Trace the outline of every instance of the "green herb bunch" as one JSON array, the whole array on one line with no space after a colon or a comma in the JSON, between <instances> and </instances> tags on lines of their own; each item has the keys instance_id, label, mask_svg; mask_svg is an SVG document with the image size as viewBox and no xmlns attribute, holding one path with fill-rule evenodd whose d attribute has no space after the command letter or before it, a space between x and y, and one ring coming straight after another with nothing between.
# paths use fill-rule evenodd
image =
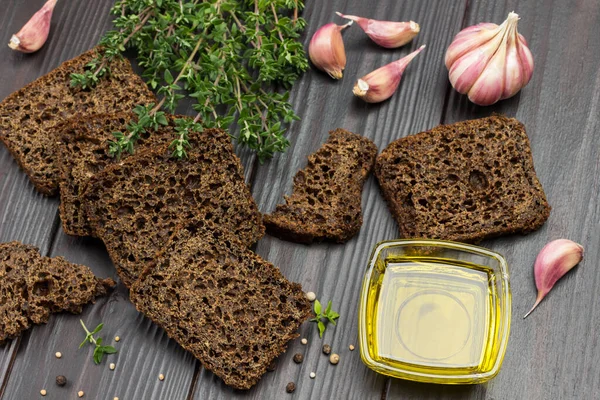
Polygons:
<instances>
[{"instance_id":1,"label":"green herb bunch","mask_svg":"<svg viewBox=\"0 0 600 400\"><path fill-rule=\"evenodd\" d=\"M225 129L235 123L238 130L237 141L256 151L261 162L275 153L284 151L290 145L284 134L286 125L298 118L288 101L290 87L308 66L306 56L299 38L305 26L305 21L297 15L303 8L302 0L119 0L110 11L117 16L113 22L116 29L107 32L100 42L103 47L102 55L91 61L83 74L71 74L71 84L85 89L93 87L100 79L110 73L109 63L128 48L136 50L138 63L144 70L142 75L161 98L158 104L135 109L138 120L129 124L126 132L114 133L115 139L110 145L110 154L117 155L124 151L132 152L136 141L140 134L167 122L159 110L173 111L182 99L189 98L194 100L195 118L176 120L177 137L171 145L174 157L185 157L189 131L200 129L198 120L206 127L217 127Z\"/></svg>"},{"instance_id":2,"label":"green herb bunch","mask_svg":"<svg viewBox=\"0 0 600 400\"><path fill-rule=\"evenodd\" d=\"M103 323L100 323L94 330L90 332L82 320L79 320L82 326L86 333L86 336L83 342L79 346L80 349L88 342L94 345L95 347L93 354L93 359L96 364L100 364L105 353L106 354L113 354L118 351L112 346L102 346L103 339L99 337L97 339L92 336L98 333L103 327Z\"/></svg>"},{"instance_id":3,"label":"green herb bunch","mask_svg":"<svg viewBox=\"0 0 600 400\"><path fill-rule=\"evenodd\" d=\"M313 318L309 321L317 322L319 333L321 339L326 328L325 323L321 320L325 319L325 322L329 322L336 326L336 319L338 319L340 315L336 312L331 310L332 304L330 300L325 310L322 310L322 306L319 300L315 300L313 308L314 308L315 318Z\"/></svg>"}]
</instances>

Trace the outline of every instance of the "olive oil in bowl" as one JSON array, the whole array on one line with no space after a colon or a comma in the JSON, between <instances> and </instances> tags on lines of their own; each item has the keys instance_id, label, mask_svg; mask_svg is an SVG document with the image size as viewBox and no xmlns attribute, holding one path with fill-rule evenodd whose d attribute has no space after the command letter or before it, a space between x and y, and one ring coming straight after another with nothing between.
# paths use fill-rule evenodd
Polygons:
<instances>
[{"instance_id":1,"label":"olive oil in bowl","mask_svg":"<svg viewBox=\"0 0 600 400\"><path fill-rule=\"evenodd\" d=\"M510 294L508 290L508 277L502 257L484 249L457 243L434 241L407 241L385 242L377 247L363 286L360 315L361 354L364 362L373 369L384 374L417 381L441 383L477 383L490 379L498 373L506 345L510 316Z\"/></svg>"}]
</instances>

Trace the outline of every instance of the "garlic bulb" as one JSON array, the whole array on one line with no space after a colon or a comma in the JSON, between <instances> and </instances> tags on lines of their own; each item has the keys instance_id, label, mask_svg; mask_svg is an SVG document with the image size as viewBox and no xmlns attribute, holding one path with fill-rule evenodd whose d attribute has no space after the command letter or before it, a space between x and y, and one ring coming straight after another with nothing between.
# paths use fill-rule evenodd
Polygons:
<instances>
[{"instance_id":1,"label":"garlic bulb","mask_svg":"<svg viewBox=\"0 0 600 400\"><path fill-rule=\"evenodd\" d=\"M40 49L46 41L49 34L51 18L57 0L48 0L41 9L37 11L21 29L18 33L12 35L8 45L11 49L26 53L31 53Z\"/></svg>"},{"instance_id":2,"label":"garlic bulb","mask_svg":"<svg viewBox=\"0 0 600 400\"><path fill-rule=\"evenodd\" d=\"M512 11L500 26L492 23L483 23L466 28L458 33L447 50L445 58L445 64L449 71L449 78L452 85L459 93L468 95L469 100L478 105L490 105L502 100L513 96L530 81L534 67L533 58L524 37L517 32L518 15Z\"/></svg>"},{"instance_id":3,"label":"garlic bulb","mask_svg":"<svg viewBox=\"0 0 600 400\"><path fill-rule=\"evenodd\" d=\"M328 73L334 79L341 79L346 65L346 57L344 45L342 38L341 31L352 24L353 20L348 23L340 26L333 23L326 24L317 30L311 39L308 50L310 59L317 68Z\"/></svg>"}]
</instances>

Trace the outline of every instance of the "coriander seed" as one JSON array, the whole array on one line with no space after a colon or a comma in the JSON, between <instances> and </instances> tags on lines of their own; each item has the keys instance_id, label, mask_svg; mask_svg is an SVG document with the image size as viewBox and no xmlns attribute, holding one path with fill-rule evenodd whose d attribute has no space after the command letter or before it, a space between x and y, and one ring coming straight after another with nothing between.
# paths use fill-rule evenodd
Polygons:
<instances>
[{"instance_id":1,"label":"coriander seed","mask_svg":"<svg viewBox=\"0 0 600 400\"><path fill-rule=\"evenodd\" d=\"M119 342L120 341L120 337L119 336L115 336L114 340L115 342Z\"/></svg>"},{"instance_id":2,"label":"coriander seed","mask_svg":"<svg viewBox=\"0 0 600 400\"><path fill-rule=\"evenodd\" d=\"M295 383L293 382L289 382L286 386L286 391L287 393L291 393L295 391L296 387Z\"/></svg>"},{"instance_id":3,"label":"coriander seed","mask_svg":"<svg viewBox=\"0 0 600 400\"><path fill-rule=\"evenodd\" d=\"M61 352L56 352L55 355L56 358L60 359L62 356Z\"/></svg>"},{"instance_id":4,"label":"coriander seed","mask_svg":"<svg viewBox=\"0 0 600 400\"><path fill-rule=\"evenodd\" d=\"M84 394L84 391L79 391L78 393L78 397L80 397L80 398L84 396L85 392Z\"/></svg>"},{"instance_id":5,"label":"coriander seed","mask_svg":"<svg viewBox=\"0 0 600 400\"><path fill-rule=\"evenodd\" d=\"M158 378L161 382L162 381L165 379L165 376L161 373Z\"/></svg>"},{"instance_id":6,"label":"coriander seed","mask_svg":"<svg viewBox=\"0 0 600 400\"><path fill-rule=\"evenodd\" d=\"M114 370L116 367L117 366L113 363L110 363L109 368L110 370Z\"/></svg>"},{"instance_id":7,"label":"coriander seed","mask_svg":"<svg viewBox=\"0 0 600 400\"><path fill-rule=\"evenodd\" d=\"M311 372L309 375L311 379L314 379L316 377L316 373L315 372Z\"/></svg>"},{"instance_id":8,"label":"coriander seed","mask_svg":"<svg viewBox=\"0 0 600 400\"><path fill-rule=\"evenodd\" d=\"M40 390L41 397L42 396L46 396L47 392L45 389L44 389Z\"/></svg>"},{"instance_id":9,"label":"coriander seed","mask_svg":"<svg viewBox=\"0 0 600 400\"><path fill-rule=\"evenodd\" d=\"M330 345L326 344L322 346L322 352L327 355L329 355L330 354L332 350Z\"/></svg>"},{"instance_id":10,"label":"coriander seed","mask_svg":"<svg viewBox=\"0 0 600 400\"><path fill-rule=\"evenodd\" d=\"M60 375L56 377L56 384L59 386L65 386L67 382L66 376Z\"/></svg>"},{"instance_id":11,"label":"coriander seed","mask_svg":"<svg viewBox=\"0 0 600 400\"><path fill-rule=\"evenodd\" d=\"M311 302L315 300L316 298L316 294L313 292L307 292L305 296L306 296L307 300L309 300Z\"/></svg>"},{"instance_id":12,"label":"coriander seed","mask_svg":"<svg viewBox=\"0 0 600 400\"><path fill-rule=\"evenodd\" d=\"M296 353L293 358L293 361L298 364L302 363L303 361L303 355L300 353Z\"/></svg>"},{"instance_id":13,"label":"coriander seed","mask_svg":"<svg viewBox=\"0 0 600 400\"><path fill-rule=\"evenodd\" d=\"M351 344L349 346L349 350L352 351L355 349L355 346Z\"/></svg>"},{"instance_id":14,"label":"coriander seed","mask_svg":"<svg viewBox=\"0 0 600 400\"><path fill-rule=\"evenodd\" d=\"M305 345L309 342L308 341L306 338L302 338L301 341L302 344Z\"/></svg>"},{"instance_id":15,"label":"coriander seed","mask_svg":"<svg viewBox=\"0 0 600 400\"><path fill-rule=\"evenodd\" d=\"M339 355L334 353L333 355L332 353L329 359L331 364L335 365L338 364L340 358Z\"/></svg>"}]
</instances>

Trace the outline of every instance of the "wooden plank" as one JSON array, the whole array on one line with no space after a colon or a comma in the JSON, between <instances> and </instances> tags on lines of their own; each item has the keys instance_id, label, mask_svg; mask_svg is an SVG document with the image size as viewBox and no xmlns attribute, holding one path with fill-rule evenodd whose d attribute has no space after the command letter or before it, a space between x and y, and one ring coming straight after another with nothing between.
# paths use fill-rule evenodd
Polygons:
<instances>
[{"instance_id":1,"label":"wooden plank","mask_svg":"<svg viewBox=\"0 0 600 400\"><path fill-rule=\"evenodd\" d=\"M532 81L519 95L491 107L480 107L470 104L464 96L451 93L447 115L447 123L487 115L494 111L505 113L524 122L530 138L537 173L553 208L550 218L542 229L525 237L515 236L489 241L482 245L505 255L510 265L513 308L511 335L504 363L499 375L487 384L460 388L417 384L395 380L391 380L388 398L427 399L571 399L596 398L600 396L600 367L596 361L600 355L597 336L600 318L600 309L597 305L597 288L600 281L598 238L600 234L600 139L597 133L600 128L600 72L598 65L600 26L600 3L593 1L582 1L567 7L540 0L517 4L513 1L471 2L466 26L484 21L501 22L513 8L521 17L519 30L530 43L536 65ZM549 240L568 238L583 244L586 249L585 261L564 278L531 316L523 321L522 316L532 306L536 293L533 276L533 263L537 253Z\"/></svg>"},{"instance_id":2,"label":"wooden plank","mask_svg":"<svg viewBox=\"0 0 600 400\"><path fill-rule=\"evenodd\" d=\"M441 119L445 93L445 75L441 73L441 55L451 38L444 33L458 29L464 14L464 2L457 2L363 2L338 1L334 2L311 2L304 15L308 22L308 34L304 39L306 46L313 32L324 24L333 21L342 22L334 16L334 10L381 19L414 20L421 24L422 31L412 44L397 50L386 50L375 46L357 26L345 31L344 36L348 61L344 79L337 82L312 68L293 89L291 100L302 119L290 128L289 137L292 144L288 152L259 167L253 185L253 194L264 213L273 210L284 194L290 192L293 175L306 164L306 156L314 151L326 140L328 130L342 127L369 137L381 148L398 137L433 126ZM202 369L195 387L193 399L268 398L284 398L286 384L292 380L298 387L292 398L328 398L351 399L381 398L386 379L365 367L360 360L357 341L357 307L362 278L372 246L379 241L397 237L397 228L379 192L375 179L371 177L366 183L363 194L364 223L360 234L345 245L323 243L308 246L286 242L267 236L258 243L257 252L278 266L286 277L302 284L305 291L313 291L324 301L331 300L341 316L337 327L329 327L321 341L314 323L305 323L299 332L310 341L306 346L301 345L299 339L291 343L287 353L281 356L274 372L268 374L248 393L231 390L212 374ZM428 47L407 69L397 94L384 104L368 105L352 95L352 88L357 78L404 55L421 45L426 43ZM320 349L324 343L329 343L342 359L337 366L332 366ZM296 352L304 353L304 362L298 366L291 359ZM308 376L313 370L317 376L313 381ZM352 353L348 348L351 343L357 347Z\"/></svg>"}]
</instances>

